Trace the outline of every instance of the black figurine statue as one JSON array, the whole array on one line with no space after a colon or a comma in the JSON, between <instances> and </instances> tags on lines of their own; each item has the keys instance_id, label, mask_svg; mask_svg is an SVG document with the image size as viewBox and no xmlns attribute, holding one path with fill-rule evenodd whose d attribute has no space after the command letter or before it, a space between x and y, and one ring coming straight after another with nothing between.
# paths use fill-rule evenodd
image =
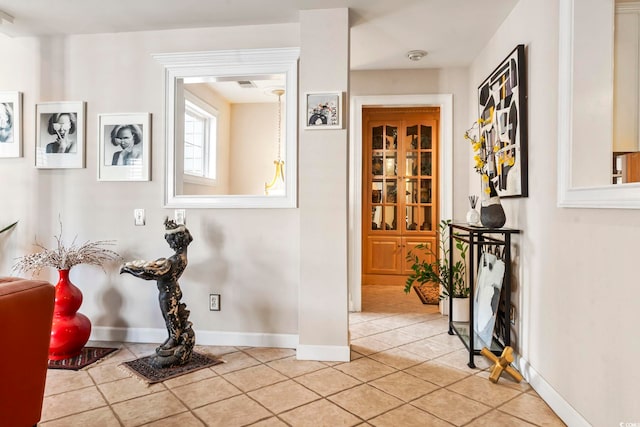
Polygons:
<instances>
[{"instance_id":1,"label":"black figurine statue","mask_svg":"<svg viewBox=\"0 0 640 427\"><path fill-rule=\"evenodd\" d=\"M167 218L165 222L165 239L171 248L175 251L174 255L168 258L160 258L154 261L145 261L139 260L127 262L121 267L120 273L127 273L146 280L156 280L159 293L159 304L168 332L168 339L156 349L156 355L151 362L154 367L161 368L183 365L189 362L195 342L195 334L192 328L192 323L188 321L189 312L186 308L186 304L180 302L182 295L178 280L187 265L187 248L193 239L188 229L183 225L179 225Z\"/></svg>"}]
</instances>

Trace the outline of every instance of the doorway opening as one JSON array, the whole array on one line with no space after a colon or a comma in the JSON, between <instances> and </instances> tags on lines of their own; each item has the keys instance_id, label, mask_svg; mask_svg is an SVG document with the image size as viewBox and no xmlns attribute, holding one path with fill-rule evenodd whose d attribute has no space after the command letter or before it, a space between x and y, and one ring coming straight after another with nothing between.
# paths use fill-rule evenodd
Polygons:
<instances>
[{"instance_id":1,"label":"doorway opening","mask_svg":"<svg viewBox=\"0 0 640 427\"><path fill-rule=\"evenodd\" d=\"M438 218L450 218L452 214L453 154L453 98L451 94L438 94L436 95L402 95L380 96L353 96L351 102L351 109L349 155L350 161L349 190L350 195L349 200L349 310L357 312L362 310L362 302L363 222L363 168L363 111L368 108L404 108L439 107L439 148L437 156L433 159L434 165L440 172L438 182L435 189L439 195Z\"/></svg>"}]
</instances>

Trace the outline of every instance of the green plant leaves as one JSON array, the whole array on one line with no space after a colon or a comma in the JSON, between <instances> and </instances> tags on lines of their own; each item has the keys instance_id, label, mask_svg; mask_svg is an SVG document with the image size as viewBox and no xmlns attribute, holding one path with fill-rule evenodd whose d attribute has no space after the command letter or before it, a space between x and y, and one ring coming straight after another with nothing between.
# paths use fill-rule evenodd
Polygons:
<instances>
[{"instance_id":1,"label":"green plant leaves","mask_svg":"<svg viewBox=\"0 0 640 427\"><path fill-rule=\"evenodd\" d=\"M442 285L442 291L441 298L447 297L462 298L469 297L470 293L470 289L466 284L466 254L468 250L468 245L464 242L459 240L455 240L455 246L461 259L455 261L451 267L449 264L449 225L452 220L442 220L438 225L439 248L441 256L433 252L431 248L423 244L418 245L414 248L424 251L428 255L430 255L435 260L431 262L420 260L418 256L409 250L406 256L406 260L411 263L411 268L412 272L406 280L404 289L405 293L409 293L414 284L434 283ZM452 290L449 281L451 276L453 286Z\"/></svg>"},{"instance_id":2,"label":"green plant leaves","mask_svg":"<svg viewBox=\"0 0 640 427\"><path fill-rule=\"evenodd\" d=\"M2 233L9 230L13 227L19 222L17 221L12 224L6 227L1 230L0 229L0 233Z\"/></svg>"}]
</instances>

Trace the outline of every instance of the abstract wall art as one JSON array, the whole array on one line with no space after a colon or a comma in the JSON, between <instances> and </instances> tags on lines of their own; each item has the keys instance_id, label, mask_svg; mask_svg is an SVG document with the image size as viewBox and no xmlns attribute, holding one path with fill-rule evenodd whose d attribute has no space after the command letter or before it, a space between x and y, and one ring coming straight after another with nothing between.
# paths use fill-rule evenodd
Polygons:
<instances>
[{"instance_id":1,"label":"abstract wall art","mask_svg":"<svg viewBox=\"0 0 640 427\"><path fill-rule=\"evenodd\" d=\"M478 89L480 135L487 152L492 154L487 157L487 171L499 197L528 197L527 128L527 104L525 52L525 45L518 45L496 69L482 83Z\"/></svg>"}]
</instances>

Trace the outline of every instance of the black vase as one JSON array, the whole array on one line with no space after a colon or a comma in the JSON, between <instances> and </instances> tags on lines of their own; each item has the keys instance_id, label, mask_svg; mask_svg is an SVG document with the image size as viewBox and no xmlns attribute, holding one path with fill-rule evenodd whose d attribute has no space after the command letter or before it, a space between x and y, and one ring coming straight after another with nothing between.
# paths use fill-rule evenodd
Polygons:
<instances>
[{"instance_id":1,"label":"black vase","mask_svg":"<svg viewBox=\"0 0 640 427\"><path fill-rule=\"evenodd\" d=\"M483 226L489 228L501 228L506 223L506 218L504 210L500 202L500 197L495 196L481 202L480 219Z\"/></svg>"}]
</instances>

